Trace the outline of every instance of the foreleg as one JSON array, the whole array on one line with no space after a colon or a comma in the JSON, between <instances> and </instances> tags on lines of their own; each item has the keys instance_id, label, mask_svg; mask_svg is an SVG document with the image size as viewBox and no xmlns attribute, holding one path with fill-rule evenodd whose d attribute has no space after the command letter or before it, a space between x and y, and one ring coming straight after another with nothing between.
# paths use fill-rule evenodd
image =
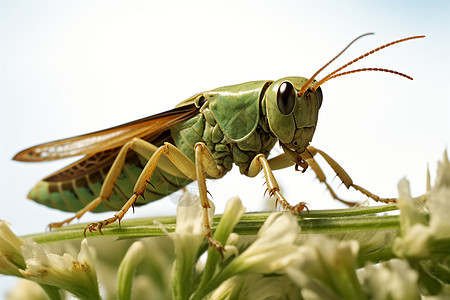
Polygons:
<instances>
[{"instance_id":1,"label":"foreleg","mask_svg":"<svg viewBox=\"0 0 450 300\"><path fill-rule=\"evenodd\" d=\"M308 146L307 150L301 154L302 158L305 159L315 172L319 180L325 184L332 195L335 199L340 201L348 205L352 206L357 204L340 199L336 195L327 182L324 174L313 157L318 153L320 154L335 172L336 174L347 188L348 189L351 187L365 195L370 198L378 202L389 203L395 203L397 199L395 198L382 198L377 195L370 192L366 189L358 185L354 184L352 179L342 167L333 159L327 154L321 150L317 149L312 146Z\"/></svg>"}]
</instances>

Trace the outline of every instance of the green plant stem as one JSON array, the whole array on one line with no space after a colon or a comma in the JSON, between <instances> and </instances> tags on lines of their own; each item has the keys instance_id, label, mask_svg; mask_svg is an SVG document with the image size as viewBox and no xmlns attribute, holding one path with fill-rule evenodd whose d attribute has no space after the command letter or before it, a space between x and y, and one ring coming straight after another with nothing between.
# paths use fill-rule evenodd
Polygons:
<instances>
[{"instance_id":1,"label":"green plant stem","mask_svg":"<svg viewBox=\"0 0 450 300\"><path fill-rule=\"evenodd\" d=\"M43 289L46 293L50 300L61 300L63 299L61 295L60 289L54 286L52 286L44 284L39 284Z\"/></svg>"},{"instance_id":2,"label":"green plant stem","mask_svg":"<svg viewBox=\"0 0 450 300\"><path fill-rule=\"evenodd\" d=\"M144 257L145 253L145 248L143 242L135 242L128 250L119 267L117 274L117 293L118 299L123 300L127 300L131 299L131 290L133 278L137 267L141 262Z\"/></svg>"},{"instance_id":3,"label":"green plant stem","mask_svg":"<svg viewBox=\"0 0 450 300\"><path fill-rule=\"evenodd\" d=\"M303 213L298 216L298 222L302 229L302 234L321 233L341 233L365 230L378 230L397 229L399 226L399 217L395 215L376 216L373 214L395 210L397 206L389 205L383 206L329 210L311 211L308 213ZM110 225L102 230L103 236L97 232L92 233L88 232L86 234L87 238L98 237L138 238L167 235L152 221L156 220L164 224L167 231L172 232L175 230L176 221L175 217L161 217L159 218L144 218L128 220L121 222L121 225L115 224ZM84 238L84 229L87 224L78 224L66 226L49 232L27 235L22 238L31 238L38 243L46 243L69 240L76 240ZM267 218L273 212L263 212L259 213L245 213L233 231L242 235L255 235ZM213 220L212 229L214 232L222 215L216 215Z\"/></svg>"}]
</instances>

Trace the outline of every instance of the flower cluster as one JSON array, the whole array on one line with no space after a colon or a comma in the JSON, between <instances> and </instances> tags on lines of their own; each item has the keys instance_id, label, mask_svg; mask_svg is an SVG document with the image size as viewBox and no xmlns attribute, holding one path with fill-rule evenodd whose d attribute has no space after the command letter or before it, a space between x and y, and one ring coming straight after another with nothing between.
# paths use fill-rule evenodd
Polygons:
<instances>
[{"instance_id":1,"label":"flower cluster","mask_svg":"<svg viewBox=\"0 0 450 300\"><path fill-rule=\"evenodd\" d=\"M403 179L399 184L399 195L398 204L401 210L400 219L401 234L396 239L393 248L394 253L399 257L408 260L409 264L415 268L419 274L419 284L423 293L432 295L443 293L450 298L450 270L450 219L447 214L450 210L450 165L447 153L444 154L443 160L438 163L438 168L436 180L434 185L428 192L424 203L420 199L411 197L408 180Z\"/></svg>"},{"instance_id":2,"label":"flower cluster","mask_svg":"<svg viewBox=\"0 0 450 300\"><path fill-rule=\"evenodd\" d=\"M450 247L450 220L447 214L450 210L450 164L447 155L444 153L444 160L438 164L438 172L435 184L429 193L425 203L411 197L408 180L404 179L399 183L399 190L400 196L398 200L398 204L401 210L401 225L402 232L401 236L397 238L394 247L396 254L401 257L418 259L428 257L432 254L439 254L448 255Z\"/></svg>"},{"instance_id":3,"label":"flower cluster","mask_svg":"<svg viewBox=\"0 0 450 300\"><path fill-rule=\"evenodd\" d=\"M314 233L314 212L307 221L288 212L274 212L260 217L250 214L244 215L245 210L239 198L229 199L223 216L214 218L214 208L211 202L208 219L214 230L214 240L223 245L223 254L205 242L204 211L197 196L185 193L179 202L175 225L164 219L151 226L168 236L144 238L138 240L102 238L82 241L77 259L66 253L61 255L53 254L50 246L41 246L31 240L16 237L6 222L0 221L0 274L21 277L20 286L8 294L9 299L41 299L45 294L51 299L63 299L62 289L81 299L100 299L100 289L104 298L133 299L336 299L421 299L425 296L438 299L450 297L450 219L445 215L450 209L450 164L446 154L439 164L435 184L423 197L411 198L408 181L402 180L399 184L399 216L364 217L373 222L363 227L350 227L362 221L354 216L363 209L341 210L337 219L331 214L320 217L323 222ZM337 233L324 234L323 226L333 223L340 219L343 230ZM260 223L257 234L246 234L244 229ZM311 228L301 229L300 224L308 224ZM391 227L377 220L387 220Z\"/></svg>"},{"instance_id":4,"label":"flower cluster","mask_svg":"<svg viewBox=\"0 0 450 300\"><path fill-rule=\"evenodd\" d=\"M76 259L66 253L61 256L53 253L47 253L43 247L32 241L28 240L23 241L12 232L6 222L0 220L0 274L11 275L32 280L40 284L50 297L58 300L60 296L58 289L66 290L81 299L100 299L99 289L92 256L88 247L87 240L83 240L81 244L81 250Z\"/></svg>"}]
</instances>

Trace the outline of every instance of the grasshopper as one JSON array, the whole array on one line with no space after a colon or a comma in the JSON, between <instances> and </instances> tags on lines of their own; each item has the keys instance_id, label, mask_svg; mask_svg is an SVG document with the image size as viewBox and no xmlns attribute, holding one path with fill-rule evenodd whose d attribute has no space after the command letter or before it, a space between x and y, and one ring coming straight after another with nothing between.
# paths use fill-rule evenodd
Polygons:
<instances>
[{"instance_id":1,"label":"grasshopper","mask_svg":"<svg viewBox=\"0 0 450 300\"><path fill-rule=\"evenodd\" d=\"M352 187L375 201L387 203L395 202L396 198L382 198L355 184L343 168L326 153L310 145L317 125L319 111L323 98L321 85L330 79L356 72L369 71L389 72L411 79L411 77L393 70L374 68L366 68L340 72L346 67L373 53L392 45L425 36L415 36L402 39L386 44L360 56L332 72L319 81L315 80L316 76L364 34L355 39L337 55L309 78L297 77L288 77L273 81L254 81L215 89L197 94L185 100L171 110L104 130L38 145L19 152L13 159L21 161L49 161L73 156L84 155L81 159L41 180L28 194L28 198L50 207L72 212L76 212L74 216L61 222L51 223L50 228L60 227L82 217L86 212L118 211L114 216L105 220L88 224L85 230L102 232L102 228L116 221L120 222L129 208L155 201L178 190L194 180L198 181L199 193L205 217L209 206L207 195L206 178L222 178L236 164L243 175L253 177L263 170L269 195L276 197L278 203L286 210L298 213L308 208L304 202L292 205L283 197L272 171L294 165L296 170L305 171L309 166L335 199L349 205L356 205L338 197L326 180L324 173L314 158L318 153L324 158L347 188ZM208 218L204 217L204 225L208 242L221 251L223 247L213 238ZM278 141L284 153L268 160L269 152Z\"/></svg>"}]
</instances>

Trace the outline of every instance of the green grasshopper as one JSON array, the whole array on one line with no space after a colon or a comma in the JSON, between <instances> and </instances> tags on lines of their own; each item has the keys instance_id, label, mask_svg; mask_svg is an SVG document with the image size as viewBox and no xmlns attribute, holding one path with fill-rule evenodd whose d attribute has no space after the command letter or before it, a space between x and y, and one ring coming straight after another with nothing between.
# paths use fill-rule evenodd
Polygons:
<instances>
[{"instance_id":1,"label":"green grasshopper","mask_svg":"<svg viewBox=\"0 0 450 300\"><path fill-rule=\"evenodd\" d=\"M304 202L292 206L282 195L272 171L294 165L296 170L305 171L309 165L334 198L348 205L356 204L339 198L327 182L324 174L314 158L317 153L324 158L347 188L352 187L372 199L385 203L396 202L395 198L382 198L355 184L342 167L323 151L309 146L314 134L323 97L320 86L326 81L347 74L364 71L380 71L392 73L413 79L408 76L392 70L373 68L358 69L339 73L343 69L357 61L386 47L405 41L425 37L417 36L402 39L381 46L351 61L318 81L314 78L362 35L354 40L334 58L308 79L301 77L288 77L273 81L256 81L223 87L197 94L180 103L172 110L104 130L34 146L17 154L13 159L21 161L46 161L81 155L83 158L41 180L28 194L28 198L50 207L66 211L75 212L75 216L61 222L49 224L50 228L60 227L83 215L87 212L118 211L113 217L87 225L85 232L101 231L106 226L116 221L120 222L130 207L142 205L157 200L178 190L194 180L198 181L200 200L206 216L209 206L205 177L222 178L236 164L242 174L253 178L263 169L269 195L276 197L277 201L284 209L298 213L307 208ZM218 249L222 249L220 244L213 239L208 218L204 218L207 241ZM271 150L278 141L284 153L271 159L267 158Z\"/></svg>"}]
</instances>

